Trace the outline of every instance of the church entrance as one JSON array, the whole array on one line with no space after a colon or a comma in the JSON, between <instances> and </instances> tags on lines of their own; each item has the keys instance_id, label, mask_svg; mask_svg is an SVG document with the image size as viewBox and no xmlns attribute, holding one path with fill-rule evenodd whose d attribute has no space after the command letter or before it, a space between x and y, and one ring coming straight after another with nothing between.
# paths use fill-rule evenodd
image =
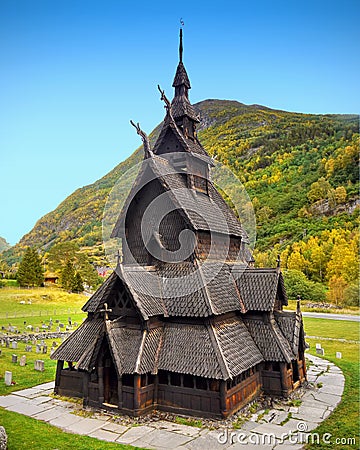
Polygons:
<instances>
[{"instance_id":1,"label":"church entrance","mask_svg":"<svg viewBox=\"0 0 360 450\"><path fill-rule=\"evenodd\" d=\"M104 378L104 404L109 405L113 407L118 407L118 378L115 366L112 357L108 348L107 347L104 357L104 370L103 374Z\"/></svg>"}]
</instances>

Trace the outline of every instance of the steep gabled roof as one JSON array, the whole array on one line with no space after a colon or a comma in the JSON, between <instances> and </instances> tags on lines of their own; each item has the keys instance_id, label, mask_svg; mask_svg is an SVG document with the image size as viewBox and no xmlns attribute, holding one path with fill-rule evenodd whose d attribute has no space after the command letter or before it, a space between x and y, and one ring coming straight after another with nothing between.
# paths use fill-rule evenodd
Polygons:
<instances>
[{"instance_id":1,"label":"steep gabled roof","mask_svg":"<svg viewBox=\"0 0 360 450\"><path fill-rule=\"evenodd\" d=\"M294 353L297 354L299 349L299 345L301 333L302 323L302 317L300 312L290 311L274 311L274 317L277 323L283 334L289 343Z\"/></svg>"},{"instance_id":2,"label":"steep gabled roof","mask_svg":"<svg viewBox=\"0 0 360 450\"><path fill-rule=\"evenodd\" d=\"M273 317L268 320L264 321L259 318L254 318L244 317L243 320L249 331L256 345L266 361L285 362L290 363L292 359L296 358L296 354L294 354L290 345Z\"/></svg>"},{"instance_id":3,"label":"steep gabled roof","mask_svg":"<svg viewBox=\"0 0 360 450\"><path fill-rule=\"evenodd\" d=\"M94 320L87 319L58 347L52 355L50 359L66 361L79 362L86 354L90 359L89 353L92 353L96 346L96 342L101 338L104 332L104 321L101 319L92 319Z\"/></svg>"},{"instance_id":4,"label":"steep gabled roof","mask_svg":"<svg viewBox=\"0 0 360 450\"><path fill-rule=\"evenodd\" d=\"M281 272L278 268L270 269L262 269L248 268L244 271L242 267L239 273L235 265L232 271L241 297L248 311L273 311L276 298L278 295L283 305L287 305L287 299L283 279Z\"/></svg>"}]
</instances>

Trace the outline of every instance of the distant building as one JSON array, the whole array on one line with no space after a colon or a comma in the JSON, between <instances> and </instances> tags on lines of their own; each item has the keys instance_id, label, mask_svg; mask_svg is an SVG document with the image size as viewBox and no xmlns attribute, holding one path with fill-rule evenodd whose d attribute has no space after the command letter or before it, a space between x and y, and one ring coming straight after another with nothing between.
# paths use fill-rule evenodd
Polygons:
<instances>
[{"instance_id":1,"label":"distant building","mask_svg":"<svg viewBox=\"0 0 360 450\"><path fill-rule=\"evenodd\" d=\"M180 43L180 59L174 80L175 96L170 104L162 91L166 107L166 114L161 132L153 148L138 125L137 130L143 139L145 156L141 169L111 235L122 239L123 261L82 308L88 315L86 320L51 356L58 360L55 384L55 393L84 398L84 404L111 408L132 415L144 414L154 409L210 417L227 417L256 397L260 391L273 395L287 395L306 380L304 329L300 308L295 312L282 311L287 299L280 267L265 269L254 269L247 235L237 218L216 189L209 176L212 160L197 139L196 129L199 119L188 97L190 82L182 60L182 37ZM161 211L169 211L160 218Z\"/></svg>"}]
</instances>

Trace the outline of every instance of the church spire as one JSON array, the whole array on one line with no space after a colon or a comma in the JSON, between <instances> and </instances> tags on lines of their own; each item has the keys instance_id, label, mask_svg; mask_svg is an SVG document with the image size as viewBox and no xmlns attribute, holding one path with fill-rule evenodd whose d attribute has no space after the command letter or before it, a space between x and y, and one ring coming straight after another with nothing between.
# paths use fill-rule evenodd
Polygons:
<instances>
[{"instance_id":1,"label":"church spire","mask_svg":"<svg viewBox=\"0 0 360 450\"><path fill-rule=\"evenodd\" d=\"M182 28L180 28L180 35L179 52L179 62L182 63L183 48L182 35Z\"/></svg>"},{"instance_id":2,"label":"church spire","mask_svg":"<svg viewBox=\"0 0 360 450\"><path fill-rule=\"evenodd\" d=\"M180 129L183 131L184 137L195 138L195 127L199 120L195 111L189 100L189 96L188 92L191 87L190 83L183 61L183 31L181 26L180 30L179 53L179 61L173 83L173 87L175 88L175 94L171 104L171 111L172 115Z\"/></svg>"}]
</instances>

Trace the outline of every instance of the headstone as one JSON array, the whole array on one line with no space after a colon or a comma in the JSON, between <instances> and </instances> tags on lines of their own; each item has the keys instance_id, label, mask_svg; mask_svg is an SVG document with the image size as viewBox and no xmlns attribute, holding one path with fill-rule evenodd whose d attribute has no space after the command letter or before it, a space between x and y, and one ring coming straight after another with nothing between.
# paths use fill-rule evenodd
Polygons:
<instances>
[{"instance_id":1,"label":"headstone","mask_svg":"<svg viewBox=\"0 0 360 450\"><path fill-rule=\"evenodd\" d=\"M0 426L0 450L6 450L8 448L7 443L8 440L6 432L4 427L2 426Z\"/></svg>"},{"instance_id":2,"label":"headstone","mask_svg":"<svg viewBox=\"0 0 360 450\"><path fill-rule=\"evenodd\" d=\"M36 327L35 330L36 333L39 333L39 327Z\"/></svg>"},{"instance_id":3,"label":"headstone","mask_svg":"<svg viewBox=\"0 0 360 450\"><path fill-rule=\"evenodd\" d=\"M321 349L322 348L320 343L316 343L316 349Z\"/></svg>"},{"instance_id":4,"label":"headstone","mask_svg":"<svg viewBox=\"0 0 360 450\"><path fill-rule=\"evenodd\" d=\"M2 354L2 349L0 349L0 357Z\"/></svg>"},{"instance_id":5,"label":"headstone","mask_svg":"<svg viewBox=\"0 0 360 450\"><path fill-rule=\"evenodd\" d=\"M4 347L5 345L5 340L3 339L1 339L1 346Z\"/></svg>"},{"instance_id":6,"label":"headstone","mask_svg":"<svg viewBox=\"0 0 360 450\"><path fill-rule=\"evenodd\" d=\"M59 326L56 328L56 332L60 333L58 332L60 332L60 327Z\"/></svg>"},{"instance_id":7,"label":"headstone","mask_svg":"<svg viewBox=\"0 0 360 450\"><path fill-rule=\"evenodd\" d=\"M12 382L12 372L10 371L5 371L5 385L10 386L11 386Z\"/></svg>"},{"instance_id":8,"label":"headstone","mask_svg":"<svg viewBox=\"0 0 360 450\"><path fill-rule=\"evenodd\" d=\"M6 340L6 346L8 349L10 345L10 341L8 337Z\"/></svg>"},{"instance_id":9,"label":"headstone","mask_svg":"<svg viewBox=\"0 0 360 450\"><path fill-rule=\"evenodd\" d=\"M57 347L57 345L58 345L56 341L53 341L52 347Z\"/></svg>"},{"instance_id":10,"label":"headstone","mask_svg":"<svg viewBox=\"0 0 360 450\"><path fill-rule=\"evenodd\" d=\"M17 363L17 355L16 354L12 354L12 363Z\"/></svg>"},{"instance_id":11,"label":"headstone","mask_svg":"<svg viewBox=\"0 0 360 450\"><path fill-rule=\"evenodd\" d=\"M74 322L74 327L77 327L78 325L78 323L76 322Z\"/></svg>"},{"instance_id":12,"label":"headstone","mask_svg":"<svg viewBox=\"0 0 360 450\"><path fill-rule=\"evenodd\" d=\"M32 340L32 345L36 345L37 344L37 340L35 339Z\"/></svg>"},{"instance_id":13,"label":"headstone","mask_svg":"<svg viewBox=\"0 0 360 450\"><path fill-rule=\"evenodd\" d=\"M41 353L41 346L42 345L38 344L36 346L36 353Z\"/></svg>"},{"instance_id":14,"label":"headstone","mask_svg":"<svg viewBox=\"0 0 360 450\"><path fill-rule=\"evenodd\" d=\"M27 345L25 348L26 353L27 352L31 352L32 350L32 346L31 345Z\"/></svg>"},{"instance_id":15,"label":"headstone","mask_svg":"<svg viewBox=\"0 0 360 450\"><path fill-rule=\"evenodd\" d=\"M50 358L52 356L55 351L55 348L53 347L51 347L50 352Z\"/></svg>"},{"instance_id":16,"label":"headstone","mask_svg":"<svg viewBox=\"0 0 360 450\"><path fill-rule=\"evenodd\" d=\"M64 324L63 323L59 323L59 327L62 328L64 328Z\"/></svg>"},{"instance_id":17,"label":"headstone","mask_svg":"<svg viewBox=\"0 0 360 450\"><path fill-rule=\"evenodd\" d=\"M26 357L24 354L20 359L20 366L24 367L26 364Z\"/></svg>"},{"instance_id":18,"label":"headstone","mask_svg":"<svg viewBox=\"0 0 360 450\"><path fill-rule=\"evenodd\" d=\"M56 319L55 322L58 323L60 322L59 319Z\"/></svg>"},{"instance_id":19,"label":"headstone","mask_svg":"<svg viewBox=\"0 0 360 450\"><path fill-rule=\"evenodd\" d=\"M36 371L40 371L43 372L44 370L44 361L42 360L35 360L34 364L34 368Z\"/></svg>"},{"instance_id":20,"label":"headstone","mask_svg":"<svg viewBox=\"0 0 360 450\"><path fill-rule=\"evenodd\" d=\"M342 359L342 353L340 352L336 352L336 358L341 359Z\"/></svg>"},{"instance_id":21,"label":"headstone","mask_svg":"<svg viewBox=\"0 0 360 450\"><path fill-rule=\"evenodd\" d=\"M44 345L43 348L42 353L45 354L47 353L47 345Z\"/></svg>"},{"instance_id":22,"label":"headstone","mask_svg":"<svg viewBox=\"0 0 360 450\"><path fill-rule=\"evenodd\" d=\"M12 349L17 349L18 348L17 341L12 341Z\"/></svg>"},{"instance_id":23,"label":"headstone","mask_svg":"<svg viewBox=\"0 0 360 450\"><path fill-rule=\"evenodd\" d=\"M71 327L72 323L71 317L68 317L68 323Z\"/></svg>"},{"instance_id":24,"label":"headstone","mask_svg":"<svg viewBox=\"0 0 360 450\"><path fill-rule=\"evenodd\" d=\"M317 348L316 350L316 354L323 356L324 356L325 352L324 354L324 349L322 348Z\"/></svg>"}]
</instances>

